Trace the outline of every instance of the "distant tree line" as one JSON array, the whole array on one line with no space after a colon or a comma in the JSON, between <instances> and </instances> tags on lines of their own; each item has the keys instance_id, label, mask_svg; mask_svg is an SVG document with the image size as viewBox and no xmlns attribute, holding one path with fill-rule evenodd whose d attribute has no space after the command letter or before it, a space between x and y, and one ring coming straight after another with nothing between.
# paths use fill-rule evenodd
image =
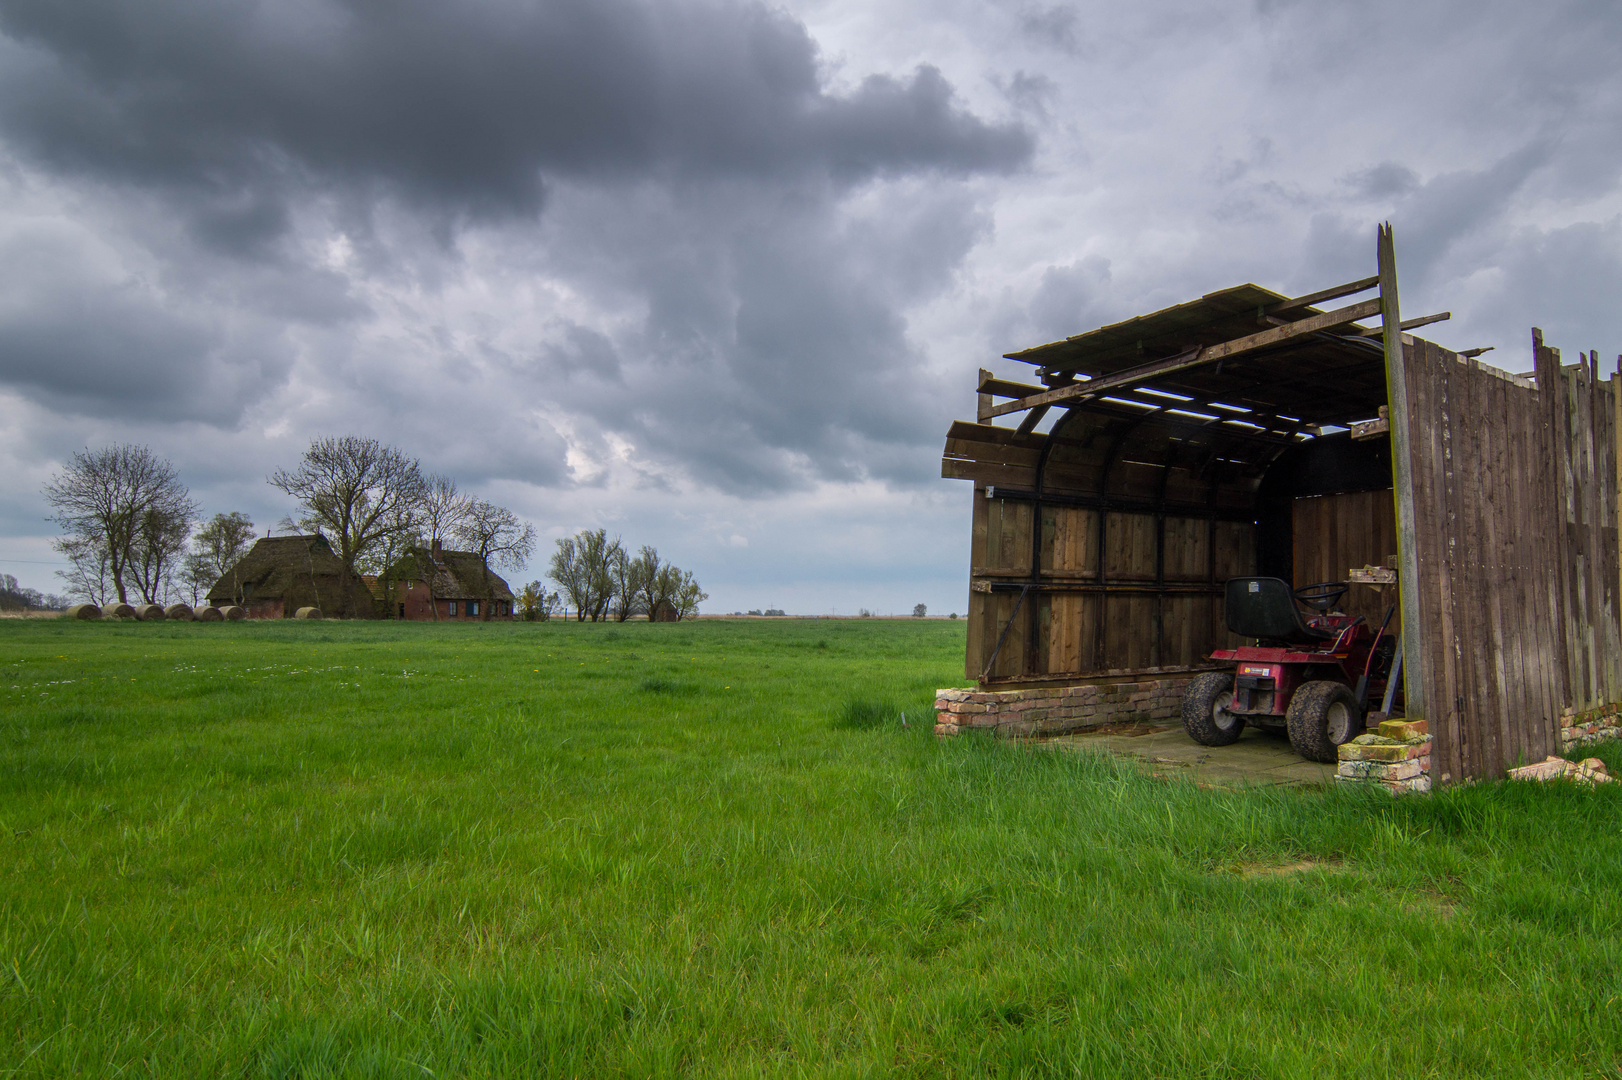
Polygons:
<instances>
[{"instance_id":1,"label":"distant tree line","mask_svg":"<svg viewBox=\"0 0 1622 1080\"><path fill-rule=\"evenodd\" d=\"M45 485L44 495L63 534L54 543L71 567L59 572L70 594L101 605L110 601L165 603L189 594L193 605L219 581L227 580L257 537L252 520L240 512L217 513L206 521L173 466L144 446L116 445L74 454L65 468ZM344 436L316 439L293 468L273 471L267 481L293 499L298 507L278 527L325 536L348 574L377 574L387 611L393 609L396 591L419 579L433 587L433 575L420 565L436 540L479 555L488 590L492 566L522 568L536 549L536 529L502 506L459 490L454 479L422 472L418 462L398 449L367 437ZM578 620L626 619L667 609L676 618L691 617L707 597L691 574L661 559L654 547L643 546L635 556L599 528L557 541L549 572L562 595L534 580L517 594L518 609L525 619L546 619L559 611L565 595ZM231 589L237 602L243 600L240 583Z\"/></svg>"},{"instance_id":2,"label":"distant tree line","mask_svg":"<svg viewBox=\"0 0 1622 1080\"><path fill-rule=\"evenodd\" d=\"M557 548L550 560L550 577L559 587L579 621L601 621L609 617L622 622L638 614L656 619L663 607L677 620L697 614L700 603L708 598L691 574L661 559L655 548L643 545L635 556L630 555L619 538L609 540L604 529L584 530L574 536L555 541ZM539 581L530 584L544 596ZM548 617L549 609L539 617Z\"/></svg>"},{"instance_id":3,"label":"distant tree line","mask_svg":"<svg viewBox=\"0 0 1622 1080\"><path fill-rule=\"evenodd\" d=\"M70 602L68 597L42 593L37 590L20 586L16 578L9 574L0 574L0 611L43 611L60 610L68 606Z\"/></svg>"},{"instance_id":4,"label":"distant tree line","mask_svg":"<svg viewBox=\"0 0 1622 1080\"><path fill-rule=\"evenodd\" d=\"M71 594L101 604L111 600L162 603L189 594L193 603L232 571L257 537L252 522L241 512L221 513L200 523L198 507L172 465L144 446L118 445L74 454L65 468L45 485L44 495L63 534L54 543L71 567L59 573ZM460 492L452 479L423 474L417 461L371 437L345 436L316 439L294 468L274 471L268 482L294 499L298 508L280 526L325 536L348 573L386 575L404 556L439 539L479 554L488 586L491 566L524 566L537 544L534 527L494 502Z\"/></svg>"}]
</instances>

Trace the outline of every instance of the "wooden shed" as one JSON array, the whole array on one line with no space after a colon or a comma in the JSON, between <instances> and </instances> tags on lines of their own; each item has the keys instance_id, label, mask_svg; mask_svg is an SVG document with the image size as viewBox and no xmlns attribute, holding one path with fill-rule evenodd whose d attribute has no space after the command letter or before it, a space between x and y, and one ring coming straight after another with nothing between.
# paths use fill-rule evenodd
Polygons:
<instances>
[{"instance_id":1,"label":"wooden shed","mask_svg":"<svg viewBox=\"0 0 1622 1080\"><path fill-rule=\"evenodd\" d=\"M1431 721L1439 781L1489 775L1559 750L1562 723L1622 701L1622 629L1619 625L1617 440L1622 424L1617 378L1598 379L1596 353L1567 366L1534 329L1530 369L1517 375L1403 332L1447 316L1400 319L1393 240L1388 225L1379 230L1375 276L1294 299L1250 284L1006 356L1034 368L1036 382L1005 380L982 369L976 420L951 425L942 475L974 482L967 674L987 690L1165 678L1209 668L1211 650L1238 644L1225 627L1221 593L1228 577L1264 573L1299 585L1347 578L1354 567L1395 568L1402 586L1355 585L1346 610L1377 622L1397 604L1406 716ZM1053 409L1063 411L1045 434L1036 429Z\"/></svg>"}]
</instances>

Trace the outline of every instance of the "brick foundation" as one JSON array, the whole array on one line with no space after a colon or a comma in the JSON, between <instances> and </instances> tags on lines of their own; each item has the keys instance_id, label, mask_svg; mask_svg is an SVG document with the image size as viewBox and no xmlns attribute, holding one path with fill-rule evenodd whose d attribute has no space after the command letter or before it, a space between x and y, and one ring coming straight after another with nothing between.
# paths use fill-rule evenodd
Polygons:
<instances>
[{"instance_id":1,"label":"brick foundation","mask_svg":"<svg viewBox=\"0 0 1622 1080\"><path fill-rule=\"evenodd\" d=\"M1127 721L1165 721L1178 719L1184 690L1192 674L1151 680L997 691L946 689L936 691L937 736L953 736L965 730L990 730L1003 737L1028 737L1057 735Z\"/></svg>"},{"instance_id":2,"label":"brick foundation","mask_svg":"<svg viewBox=\"0 0 1622 1080\"><path fill-rule=\"evenodd\" d=\"M1377 733L1363 734L1338 748L1337 782L1381 786L1393 794L1429 792L1431 788L1431 739L1424 721L1385 720L1381 722Z\"/></svg>"},{"instance_id":3,"label":"brick foundation","mask_svg":"<svg viewBox=\"0 0 1622 1080\"><path fill-rule=\"evenodd\" d=\"M1561 721L1561 749L1567 749L1622 737L1622 705L1612 704L1580 713L1573 709L1563 710Z\"/></svg>"}]
</instances>

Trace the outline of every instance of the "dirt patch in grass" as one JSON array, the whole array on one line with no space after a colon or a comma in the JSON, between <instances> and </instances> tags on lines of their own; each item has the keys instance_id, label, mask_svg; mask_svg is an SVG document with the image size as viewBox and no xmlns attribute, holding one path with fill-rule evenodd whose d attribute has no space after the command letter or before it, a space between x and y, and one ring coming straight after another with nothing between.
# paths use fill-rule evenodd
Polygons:
<instances>
[{"instance_id":1,"label":"dirt patch in grass","mask_svg":"<svg viewBox=\"0 0 1622 1080\"><path fill-rule=\"evenodd\" d=\"M1276 877L1283 877L1315 871L1334 873L1345 873L1349 868L1339 861L1314 859L1308 858L1280 864L1242 863L1236 869L1240 876L1248 879Z\"/></svg>"}]
</instances>

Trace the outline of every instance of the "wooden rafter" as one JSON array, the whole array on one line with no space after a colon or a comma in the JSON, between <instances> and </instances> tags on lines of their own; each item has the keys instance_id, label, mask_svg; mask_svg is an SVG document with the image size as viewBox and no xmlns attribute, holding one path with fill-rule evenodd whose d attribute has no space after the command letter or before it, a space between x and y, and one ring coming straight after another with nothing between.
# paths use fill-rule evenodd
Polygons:
<instances>
[{"instance_id":1,"label":"wooden rafter","mask_svg":"<svg viewBox=\"0 0 1622 1080\"><path fill-rule=\"evenodd\" d=\"M1158 360L1085 382L1051 389L990 408L984 415L988 418L1018 412L1044 405L1079 402L1112 390L1127 388L1191 368L1210 364L1375 315L1381 311L1381 300L1373 299L1207 347L1194 347L1175 356Z\"/></svg>"}]
</instances>

